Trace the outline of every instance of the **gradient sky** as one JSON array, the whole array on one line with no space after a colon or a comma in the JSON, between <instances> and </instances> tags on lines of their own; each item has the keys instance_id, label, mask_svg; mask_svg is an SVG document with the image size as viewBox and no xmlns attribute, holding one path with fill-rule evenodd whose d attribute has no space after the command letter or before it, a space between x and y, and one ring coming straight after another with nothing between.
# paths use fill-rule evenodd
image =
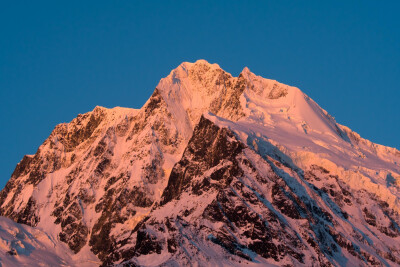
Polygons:
<instances>
[{"instance_id":1,"label":"gradient sky","mask_svg":"<svg viewBox=\"0 0 400 267\"><path fill-rule=\"evenodd\" d=\"M196 1L143 1L3 1L0 10L0 93L1 131L0 189L5 185L16 165L25 154L34 154L39 146L48 136L56 124L70 121L80 113L88 112L98 105L109 107L119 106L140 108L151 94L159 80L182 62L204 59L217 64L235 76L246 66L256 74L298 87L336 118L338 122L347 126L374 142L399 148L400 114L400 1Z\"/></svg>"}]
</instances>

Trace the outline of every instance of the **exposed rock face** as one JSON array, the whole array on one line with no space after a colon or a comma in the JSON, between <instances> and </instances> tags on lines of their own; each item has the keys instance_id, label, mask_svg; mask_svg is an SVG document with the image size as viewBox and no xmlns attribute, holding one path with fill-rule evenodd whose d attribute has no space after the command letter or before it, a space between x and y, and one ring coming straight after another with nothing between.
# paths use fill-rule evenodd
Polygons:
<instances>
[{"instance_id":1,"label":"exposed rock face","mask_svg":"<svg viewBox=\"0 0 400 267\"><path fill-rule=\"evenodd\" d=\"M234 138L233 134L225 128L221 129L208 120L202 117L194 132L194 134L185 150L183 157L174 167L169 178L168 184L163 193L161 205L179 197L185 189L187 189L193 180L193 177L200 176L206 171L220 164L222 160L233 160L238 153L243 149L243 145L239 142L229 142L226 138ZM222 175L225 172L233 172L234 170L230 168L225 168L219 171ZM201 189L200 183L196 188Z\"/></svg>"},{"instance_id":2,"label":"exposed rock face","mask_svg":"<svg viewBox=\"0 0 400 267\"><path fill-rule=\"evenodd\" d=\"M238 77L233 77L214 64L201 60L194 63L183 63L160 82L147 102L140 110L121 108L109 109L98 107L68 123L58 125L34 156L25 156L17 166L10 180L0 194L0 215L9 217L15 221L46 230L52 236L66 243L73 252L79 255L91 251L106 265L122 263L129 265L186 265L194 261L209 266L221 264L238 265L245 262L265 264L295 265L315 263L319 265L391 265L400 264L399 221L400 151L374 144L341 125L299 89L257 76L245 68Z\"/></svg>"}]
</instances>

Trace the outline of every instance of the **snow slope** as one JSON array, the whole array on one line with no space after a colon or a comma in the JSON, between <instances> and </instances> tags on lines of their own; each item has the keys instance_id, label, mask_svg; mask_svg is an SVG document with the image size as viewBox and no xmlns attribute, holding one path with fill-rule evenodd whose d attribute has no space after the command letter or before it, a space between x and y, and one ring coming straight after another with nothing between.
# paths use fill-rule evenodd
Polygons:
<instances>
[{"instance_id":1,"label":"snow slope","mask_svg":"<svg viewBox=\"0 0 400 267\"><path fill-rule=\"evenodd\" d=\"M0 217L0 266L88 266L98 266L100 263L94 255L88 256L76 255L67 247L65 243L58 241L49 235L44 231L21 224L16 223L9 219L4 217Z\"/></svg>"}]
</instances>

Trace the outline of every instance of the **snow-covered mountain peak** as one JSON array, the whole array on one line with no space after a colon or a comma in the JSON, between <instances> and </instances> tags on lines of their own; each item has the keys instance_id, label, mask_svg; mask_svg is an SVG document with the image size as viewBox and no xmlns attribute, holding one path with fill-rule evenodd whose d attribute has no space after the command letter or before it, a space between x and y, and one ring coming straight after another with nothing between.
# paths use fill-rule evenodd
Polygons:
<instances>
[{"instance_id":1,"label":"snow-covered mountain peak","mask_svg":"<svg viewBox=\"0 0 400 267\"><path fill-rule=\"evenodd\" d=\"M297 151L305 147L313 147L325 149L333 144L348 148L353 149L349 136L356 136L351 131L336 123L335 119L330 115L308 96L298 88L281 83L275 80L264 78L253 73L246 66L238 76L234 77L216 64L211 64L204 60L199 60L194 63L185 62L172 71L171 74L161 80L157 87L168 108L177 119L180 131L186 133L185 136L190 136L201 115L210 112L220 117L234 121L243 120L254 123L260 126L269 128L270 136L276 135L277 139ZM373 149L370 143L369 149Z\"/></svg>"},{"instance_id":2,"label":"snow-covered mountain peak","mask_svg":"<svg viewBox=\"0 0 400 267\"><path fill-rule=\"evenodd\" d=\"M179 65L179 66L172 70L168 76L163 78L173 82L177 82L180 80L191 77L195 74L197 77L206 75L212 75L212 72L217 70L222 71L223 71L219 65L215 63L210 63L205 60L201 59L200 59L195 62L184 62Z\"/></svg>"},{"instance_id":3,"label":"snow-covered mountain peak","mask_svg":"<svg viewBox=\"0 0 400 267\"><path fill-rule=\"evenodd\" d=\"M295 130L308 131L314 131L323 134L327 134L340 137L334 119L298 88L286 85L273 80L267 79L252 73L246 66L237 78L222 69L216 64L211 64L204 60L199 60L194 63L184 62L171 72L167 77L162 79L157 87L170 110L186 124L186 129L190 133L202 114L209 111L221 117L236 120L246 117L264 124L268 124L283 128L291 127Z\"/></svg>"},{"instance_id":4,"label":"snow-covered mountain peak","mask_svg":"<svg viewBox=\"0 0 400 267\"><path fill-rule=\"evenodd\" d=\"M186 132L190 135L202 114L210 112L218 117L236 122L236 133L243 133L243 141L247 142L254 134L275 144L279 144L281 150L291 154L293 160L301 166L305 166L312 161L329 161L333 169L338 170L338 166L351 170L357 170L364 167L363 173L367 178L364 182L366 190L385 196L383 198L394 205L394 209L400 210L400 206L394 195L398 195L397 191L390 193L384 189L380 189L373 184L385 184L387 180L378 177L397 176L400 171L398 150L379 146L359 138L349 129L336 123L335 119L330 115L308 96L298 88L283 84L278 81L264 78L252 73L246 66L238 77L234 77L220 68L204 61L193 63L183 64L185 68L177 67L178 75L171 75L161 81L158 87L168 106L180 118L179 122L186 122ZM379 169L383 172L374 176L372 169ZM354 179L353 186L357 184Z\"/></svg>"},{"instance_id":5,"label":"snow-covered mountain peak","mask_svg":"<svg viewBox=\"0 0 400 267\"><path fill-rule=\"evenodd\" d=\"M246 75L252 74L252 73L248 67L246 67L248 66L244 67L241 73L241 74Z\"/></svg>"},{"instance_id":6,"label":"snow-covered mountain peak","mask_svg":"<svg viewBox=\"0 0 400 267\"><path fill-rule=\"evenodd\" d=\"M23 157L6 186L0 193L0 214L45 232L50 240L55 240L78 258L95 259L96 255L105 266L126 262L127 266L184 266L196 261L208 266L220 265L241 266L245 263L257 264L326 265L355 265L359 262L400 264L399 226L400 202L400 151L375 144L344 127L299 89L252 73L247 67L235 78L217 65L199 60L193 63L184 62L162 79L141 109L96 107L88 113L80 114L70 122L59 124L34 155ZM13 249L22 242L18 236L7 230L12 235L0 236L0 266L4 257L13 257ZM0 235L3 225L0 217ZM36 244L33 238L28 244Z\"/></svg>"},{"instance_id":7,"label":"snow-covered mountain peak","mask_svg":"<svg viewBox=\"0 0 400 267\"><path fill-rule=\"evenodd\" d=\"M207 60L203 59L199 59L194 62L184 62L179 65L182 66L185 68L201 68L205 66L215 69L221 69L221 67L216 63L209 63Z\"/></svg>"},{"instance_id":8,"label":"snow-covered mountain peak","mask_svg":"<svg viewBox=\"0 0 400 267\"><path fill-rule=\"evenodd\" d=\"M204 60L199 60L194 63L184 62L175 69L166 77L160 80L156 90L162 97L166 104L169 111L176 120L180 132L185 136L190 136L201 115L205 112L210 111L222 117L236 120L244 115L240 102L240 96L244 89L244 84L239 84L239 79L234 77L220 68L218 64L211 64Z\"/></svg>"}]
</instances>

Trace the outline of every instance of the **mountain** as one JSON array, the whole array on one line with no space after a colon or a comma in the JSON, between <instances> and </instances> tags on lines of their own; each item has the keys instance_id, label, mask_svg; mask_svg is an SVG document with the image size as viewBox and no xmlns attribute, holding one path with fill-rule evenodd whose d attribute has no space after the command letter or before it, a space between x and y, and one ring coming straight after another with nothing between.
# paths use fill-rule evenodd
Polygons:
<instances>
[{"instance_id":1,"label":"mountain","mask_svg":"<svg viewBox=\"0 0 400 267\"><path fill-rule=\"evenodd\" d=\"M116 108L110 109L99 107L66 123L58 125L34 155L27 155L20 162L0 195L0 215L29 226L70 249L81 263L97 265L93 259L98 259L103 266L185 266L191 264L201 266L253 266L275 265L298 266L366 266L373 265L392 266L400 264L400 192L400 152L396 149L374 144L342 125L299 89L257 76L246 68L235 78L217 65L200 60L194 63L183 63L161 80L149 99L141 109Z\"/></svg>"}]
</instances>

